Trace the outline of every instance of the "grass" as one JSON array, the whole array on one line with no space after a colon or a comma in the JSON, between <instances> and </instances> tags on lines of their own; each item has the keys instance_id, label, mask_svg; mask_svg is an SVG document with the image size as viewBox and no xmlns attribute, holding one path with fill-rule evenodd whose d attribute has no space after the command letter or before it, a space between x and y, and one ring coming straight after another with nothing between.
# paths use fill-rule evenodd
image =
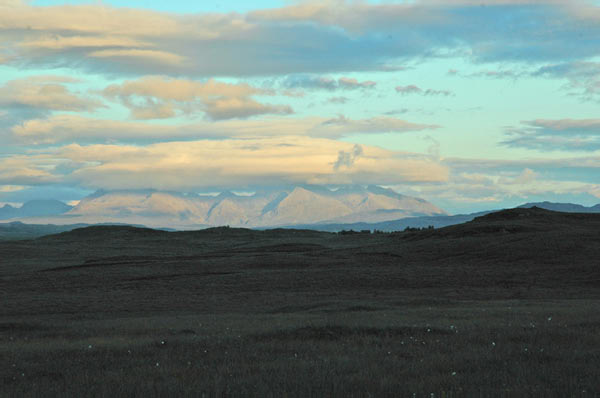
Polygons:
<instances>
[{"instance_id":1,"label":"grass","mask_svg":"<svg viewBox=\"0 0 600 398\"><path fill-rule=\"evenodd\" d=\"M600 320L598 220L545 215L498 217L446 229L390 234L341 235L303 231L253 231L220 229L195 233L151 232L126 228L89 229L36 240L0 243L0 397L323 397L460 397L464 396L593 397L600 395ZM546 228L545 218L559 217L554 229Z\"/></svg>"},{"instance_id":2,"label":"grass","mask_svg":"<svg viewBox=\"0 0 600 398\"><path fill-rule=\"evenodd\" d=\"M264 314L254 315L232 314L161 316L72 321L29 323L5 323L1 325L3 366L0 375L6 396L96 396L100 397L119 396L390 396L431 396L469 396L476 394L508 396L531 394L541 396L593 396L599 386L594 365L600 361L600 320L596 301L564 302L512 302L456 303L439 308L420 306L363 312L301 313L282 315Z\"/></svg>"}]
</instances>

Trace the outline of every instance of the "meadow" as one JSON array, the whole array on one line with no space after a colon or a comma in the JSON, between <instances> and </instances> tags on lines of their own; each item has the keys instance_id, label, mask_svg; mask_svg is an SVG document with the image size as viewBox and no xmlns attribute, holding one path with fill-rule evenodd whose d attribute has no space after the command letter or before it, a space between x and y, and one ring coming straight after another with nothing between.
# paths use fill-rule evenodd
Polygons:
<instances>
[{"instance_id":1,"label":"meadow","mask_svg":"<svg viewBox=\"0 0 600 398\"><path fill-rule=\"evenodd\" d=\"M341 234L293 230L253 231L229 227L190 232L168 232L126 227L91 227L32 240L0 242L0 395L10 397L203 397L397 397L523 396L596 397L600 392L597 370L600 366L600 216L556 213L535 209L520 209L491 214L466 224L439 229L398 232Z\"/></svg>"}]
</instances>

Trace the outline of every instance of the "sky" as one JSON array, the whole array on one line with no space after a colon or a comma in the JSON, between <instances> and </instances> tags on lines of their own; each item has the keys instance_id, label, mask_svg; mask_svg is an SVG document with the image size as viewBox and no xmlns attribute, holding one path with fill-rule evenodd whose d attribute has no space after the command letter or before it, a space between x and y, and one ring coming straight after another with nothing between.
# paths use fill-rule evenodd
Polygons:
<instances>
[{"instance_id":1,"label":"sky","mask_svg":"<svg viewBox=\"0 0 600 398\"><path fill-rule=\"evenodd\" d=\"M527 202L546 200L594 205L600 201L600 3L591 1L522 0L304 1L117 1L0 0L0 203L18 204L33 199L56 199L74 203L97 190L152 189L182 192L256 191L265 188L308 184L332 187L375 184L425 199L453 214L515 206Z\"/></svg>"}]
</instances>

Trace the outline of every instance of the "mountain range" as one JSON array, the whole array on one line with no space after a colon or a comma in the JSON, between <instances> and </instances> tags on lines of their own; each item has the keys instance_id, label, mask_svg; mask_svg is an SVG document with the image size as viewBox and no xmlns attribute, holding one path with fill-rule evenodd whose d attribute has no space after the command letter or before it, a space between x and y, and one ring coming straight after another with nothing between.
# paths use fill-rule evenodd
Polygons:
<instances>
[{"instance_id":1,"label":"mountain range","mask_svg":"<svg viewBox=\"0 0 600 398\"><path fill-rule=\"evenodd\" d=\"M99 191L81 200L79 204L71 208L53 206L46 214L25 212L26 204L20 209L9 208L6 213L15 215L0 218L25 218L38 217L40 222L64 223L66 219L74 223L109 223L114 222L146 225L155 227L192 228L226 225L242 227L267 227L306 224L329 223L376 222L419 216L446 215L445 211L422 199L400 194L392 190L376 186L349 186L334 190L317 186L297 186L286 189L260 191L250 195L241 195L230 192L223 192L216 196L178 193L174 192L126 190L118 191Z\"/></svg>"},{"instance_id":2,"label":"mountain range","mask_svg":"<svg viewBox=\"0 0 600 398\"><path fill-rule=\"evenodd\" d=\"M248 195L241 195L230 192L223 192L216 196L145 190L99 191L85 198L77 206L70 206L55 200L38 200L27 202L19 208L8 205L0 208L0 220L19 220L31 224L108 224L127 224L170 229L200 229L212 226L226 225L262 229L276 227L301 228L333 232L345 230L377 230L387 232L432 226L438 228L470 221L477 217L497 210L492 210L468 214L450 215L425 200L400 194L392 190L376 186L350 186L334 190L316 186L304 186L277 190L267 190ZM569 203L537 202L522 204L520 208L537 207L554 211L578 213L600 213L600 204L590 207ZM11 237L24 228L0 224L1 229ZM39 234L29 231L25 235L43 235L47 228L42 228Z\"/></svg>"}]
</instances>

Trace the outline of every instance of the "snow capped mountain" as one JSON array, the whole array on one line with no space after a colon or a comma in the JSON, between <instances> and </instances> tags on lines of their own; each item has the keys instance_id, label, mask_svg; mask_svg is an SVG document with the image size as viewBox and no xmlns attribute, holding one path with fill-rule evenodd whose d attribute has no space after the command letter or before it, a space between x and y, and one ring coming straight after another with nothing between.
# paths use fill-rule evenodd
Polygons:
<instances>
[{"instance_id":1,"label":"snow capped mountain","mask_svg":"<svg viewBox=\"0 0 600 398\"><path fill-rule=\"evenodd\" d=\"M249 196L237 195L231 192L224 192L216 196L189 194L155 191L100 191L86 198L66 214L88 222L96 220L102 222L115 221L177 227L208 225L214 226L223 225L253 227L276 226L328 222L377 222L412 216L445 214L444 211L424 200L399 194L392 190L374 186L365 187L357 186L346 187L333 191L323 187L297 186L288 189L261 191Z\"/></svg>"}]
</instances>

